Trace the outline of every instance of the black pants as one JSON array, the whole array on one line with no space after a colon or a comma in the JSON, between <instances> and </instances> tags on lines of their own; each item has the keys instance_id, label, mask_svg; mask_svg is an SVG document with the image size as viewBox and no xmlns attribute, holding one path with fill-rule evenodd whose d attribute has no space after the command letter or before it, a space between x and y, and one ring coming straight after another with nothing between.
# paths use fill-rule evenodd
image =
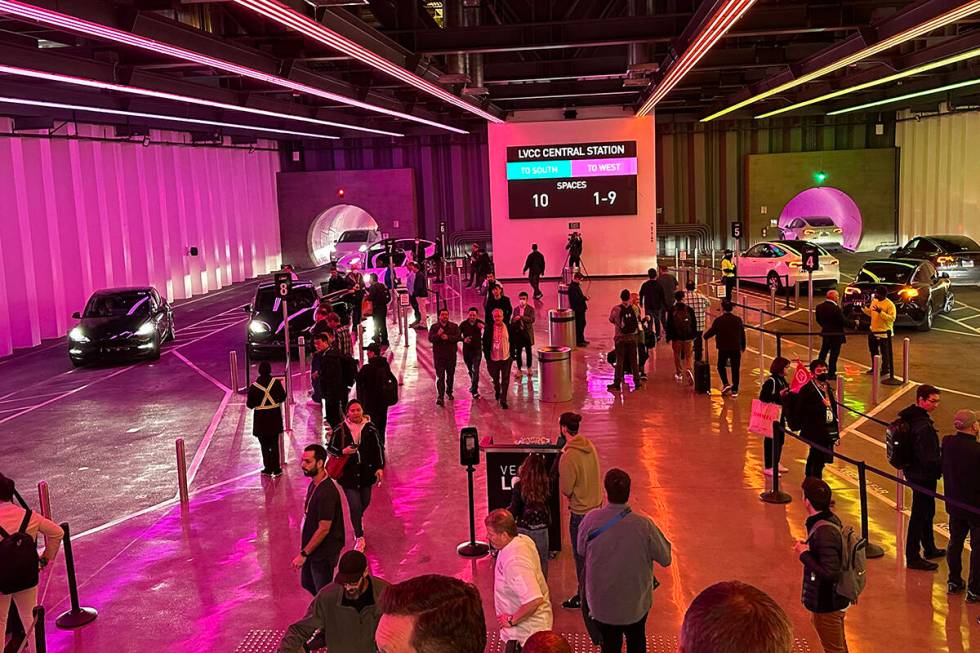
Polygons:
<instances>
[{"instance_id":1,"label":"black pants","mask_svg":"<svg viewBox=\"0 0 980 653\"><path fill-rule=\"evenodd\" d=\"M263 472L270 473L281 473L281 466L279 444L279 434L272 435L268 434L256 436L259 441L261 450L263 465Z\"/></svg>"},{"instance_id":2,"label":"black pants","mask_svg":"<svg viewBox=\"0 0 980 653\"><path fill-rule=\"evenodd\" d=\"M907 562L921 558L923 553L930 553L936 550L933 528L933 521L935 514L936 506L934 497L921 492L913 491L911 511L907 532L905 553ZM910 478L910 482L923 488L935 492L937 485L937 480Z\"/></svg>"},{"instance_id":3,"label":"black pants","mask_svg":"<svg viewBox=\"0 0 980 653\"><path fill-rule=\"evenodd\" d=\"M323 418L330 424L331 428L335 428L344 420L345 402L343 397L323 397Z\"/></svg>"},{"instance_id":4,"label":"black pants","mask_svg":"<svg viewBox=\"0 0 980 653\"><path fill-rule=\"evenodd\" d=\"M827 363L830 377L834 377L837 373L837 364L841 349L842 344L837 338L823 337L818 359Z\"/></svg>"},{"instance_id":5,"label":"black pants","mask_svg":"<svg viewBox=\"0 0 980 653\"><path fill-rule=\"evenodd\" d=\"M962 554L966 537L969 533L971 548L968 588L970 593L980 595L980 516L970 519L950 518L949 525L950 535L947 552L947 560L949 573L948 581L958 583L962 583Z\"/></svg>"},{"instance_id":6,"label":"black pants","mask_svg":"<svg viewBox=\"0 0 980 653\"><path fill-rule=\"evenodd\" d=\"M382 406L380 407L374 407L369 411L367 411L372 423L377 427L380 438L380 442L383 448L386 441L386 429L388 413L388 406Z\"/></svg>"},{"instance_id":7,"label":"black pants","mask_svg":"<svg viewBox=\"0 0 980 653\"><path fill-rule=\"evenodd\" d=\"M586 320L586 310L574 312L577 343L578 345L586 342L585 336Z\"/></svg>"},{"instance_id":8,"label":"black pants","mask_svg":"<svg viewBox=\"0 0 980 653\"><path fill-rule=\"evenodd\" d=\"M453 393L455 368L456 366L456 360L454 356L451 360L442 360L436 359L434 362L437 380L436 384L439 398L442 399L447 392L451 396Z\"/></svg>"},{"instance_id":9,"label":"black pants","mask_svg":"<svg viewBox=\"0 0 980 653\"><path fill-rule=\"evenodd\" d=\"M529 340L524 339L522 340L516 340L512 345L512 354L516 361L518 370L522 370L522 352L526 360L526 367L530 370L532 366L532 346Z\"/></svg>"},{"instance_id":10,"label":"black pants","mask_svg":"<svg viewBox=\"0 0 980 653\"><path fill-rule=\"evenodd\" d=\"M693 347L694 361L701 361L703 358L703 350L704 344L703 335L703 331L696 331Z\"/></svg>"},{"instance_id":11,"label":"black pants","mask_svg":"<svg viewBox=\"0 0 980 653\"><path fill-rule=\"evenodd\" d=\"M732 370L732 382L731 386L733 391L739 390L740 374L740 366L741 352L737 350L718 350L717 370L723 386L729 386L728 380L727 367L730 363Z\"/></svg>"},{"instance_id":12,"label":"black pants","mask_svg":"<svg viewBox=\"0 0 980 653\"><path fill-rule=\"evenodd\" d=\"M540 275L536 274L529 274L529 282L533 290L533 294L535 298L541 296L542 294L539 287L540 281Z\"/></svg>"},{"instance_id":13,"label":"black pants","mask_svg":"<svg viewBox=\"0 0 980 653\"><path fill-rule=\"evenodd\" d=\"M764 438L764 460L765 469L770 469L777 465L781 457L781 453L785 440L785 432L781 422L773 422L773 438ZM773 460L774 454L773 449L775 449L775 460Z\"/></svg>"},{"instance_id":14,"label":"black pants","mask_svg":"<svg viewBox=\"0 0 980 653\"><path fill-rule=\"evenodd\" d=\"M569 253L569 268L581 267L581 253Z\"/></svg>"},{"instance_id":15,"label":"black pants","mask_svg":"<svg viewBox=\"0 0 980 653\"><path fill-rule=\"evenodd\" d=\"M409 294L409 303L412 309L413 309L415 321L418 322L421 320L421 317L418 300L415 295Z\"/></svg>"},{"instance_id":16,"label":"black pants","mask_svg":"<svg viewBox=\"0 0 980 653\"><path fill-rule=\"evenodd\" d=\"M883 375L894 376L892 344L891 338L880 338L870 333L868 338L869 346L869 350L872 360L876 354L881 354L881 366L880 373Z\"/></svg>"},{"instance_id":17,"label":"black pants","mask_svg":"<svg viewBox=\"0 0 980 653\"><path fill-rule=\"evenodd\" d=\"M723 281L725 288L725 300L730 302L732 299L733 289L735 288L736 282L735 277L724 277Z\"/></svg>"},{"instance_id":18,"label":"black pants","mask_svg":"<svg viewBox=\"0 0 980 653\"><path fill-rule=\"evenodd\" d=\"M480 370L482 358L482 350L479 349L471 350L464 348L463 353L464 363L466 367L471 381L470 391L473 395L478 392Z\"/></svg>"},{"instance_id":19,"label":"black pants","mask_svg":"<svg viewBox=\"0 0 980 653\"><path fill-rule=\"evenodd\" d=\"M389 345L387 326L387 317L386 313L380 313L375 312L372 317L374 328L374 341L381 345L385 346Z\"/></svg>"},{"instance_id":20,"label":"black pants","mask_svg":"<svg viewBox=\"0 0 980 653\"><path fill-rule=\"evenodd\" d=\"M615 352L616 358L614 384L618 386L623 382L626 369L630 371L634 385L640 384L638 369L639 371L637 345L635 340L632 336L621 339L615 343Z\"/></svg>"},{"instance_id":21,"label":"black pants","mask_svg":"<svg viewBox=\"0 0 980 653\"><path fill-rule=\"evenodd\" d=\"M301 569L301 586L315 597L321 589L332 582L335 569L341 552L329 552L326 556L316 559L307 558Z\"/></svg>"},{"instance_id":22,"label":"black pants","mask_svg":"<svg viewBox=\"0 0 980 653\"><path fill-rule=\"evenodd\" d=\"M811 447L806 461L805 470L805 477L811 477L822 478L823 467L827 464L832 463L833 459L832 455L824 452L814 447ZM829 449L833 450L833 444L823 446Z\"/></svg>"},{"instance_id":23,"label":"black pants","mask_svg":"<svg viewBox=\"0 0 980 653\"><path fill-rule=\"evenodd\" d=\"M647 308L646 315L652 319L656 336L659 341L662 334L663 326L665 324L664 309L658 305L657 307Z\"/></svg>"},{"instance_id":24,"label":"black pants","mask_svg":"<svg viewBox=\"0 0 980 653\"><path fill-rule=\"evenodd\" d=\"M626 653L643 653L647 651L645 630L646 614L641 620L633 624L625 625L613 625L600 622L596 623L602 635L602 641L600 649L602 653L621 653L624 637L626 644Z\"/></svg>"},{"instance_id":25,"label":"black pants","mask_svg":"<svg viewBox=\"0 0 980 653\"><path fill-rule=\"evenodd\" d=\"M506 402L510 381L510 373L512 362L512 358L500 361L487 360L487 367L493 383L496 398L502 402Z\"/></svg>"}]
</instances>

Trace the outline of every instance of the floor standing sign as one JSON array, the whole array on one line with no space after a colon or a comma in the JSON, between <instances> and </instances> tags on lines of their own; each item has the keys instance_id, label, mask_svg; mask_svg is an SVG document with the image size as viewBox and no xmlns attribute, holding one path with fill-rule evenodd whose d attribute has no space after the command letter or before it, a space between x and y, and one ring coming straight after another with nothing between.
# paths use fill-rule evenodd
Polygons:
<instances>
[{"instance_id":1,"label":"floor standing sign","mask_svg":"<svg viewBox=\"0 0 980 653\"><path fill-rule=\"evenodd\" d=\"M491 445L484 447L486 458L488 511L500 508L506 508L510 505L513 489L513 483L519 468L529 454L538 452L544 456L546 468L550 470L555 459L561 450L555 446L515 445ZM551 524L549 530L549 550L560 551L562 539L561 525L562 517L557 479L553 482L549 506L551 513Z\"/></svg>"}]
</instances>

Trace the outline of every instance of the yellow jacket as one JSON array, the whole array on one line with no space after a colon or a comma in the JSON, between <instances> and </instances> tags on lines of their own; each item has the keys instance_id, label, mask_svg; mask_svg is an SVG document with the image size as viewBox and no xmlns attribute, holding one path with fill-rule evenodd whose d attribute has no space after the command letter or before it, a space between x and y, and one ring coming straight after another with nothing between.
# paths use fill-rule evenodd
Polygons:
<instances>
[{"instance_id":1,"label":"yellow jacket","mask_svg":"<svg viewBox=\"0 0 980 653\"><path fill-rule=\"evenodd\" d=\"M887 338L886 332L894 334L894 323L896 319L896 307L894 303L886 297L883 301L873 297L871 307L863 307L862 311L871 317L871 330L877 338ZM881 310L874 310L878 308Z\"/></svg>"},{"instance_id":2,"label":"yellow jacket","mask_svg":"<svg viewBox=\"0 0 980 653\"><path fill-rule=\"evenodd\" d=\"M733 261L728 259L723 258L721 261L721 267L722 277L735 277L735 265Z\"/></svg>"}]
</instances>

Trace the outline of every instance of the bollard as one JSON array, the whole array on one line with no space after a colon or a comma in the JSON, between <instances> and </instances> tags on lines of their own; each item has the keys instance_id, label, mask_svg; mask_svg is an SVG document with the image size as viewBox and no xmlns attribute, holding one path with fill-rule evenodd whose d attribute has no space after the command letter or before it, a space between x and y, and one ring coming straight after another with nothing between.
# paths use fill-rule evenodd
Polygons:
<instances>
[{"instance_id":1,"label":"bollard","mask_svg":"<svg viewBox=\"0 0 980 653\"><path fill-rule=\"evenodd\" d=\"M52 516L49 492L49 488L46 481L40 481L38 485L39 505L41 513L44 517L50 520Z\"/></svg>"},{"instance_id":2,"label":"bollard","mask_svg":"<svg viewBox=\"0 0 980 653\"><path fill-rule=\"evenodd\" d=\"M774 286L770 286L770 313L775 314L776 310L776 290Z\"/></svg>"},{"instance_id":3,"label":"bollard","mask_svg":"<svg viewBox=\"0 0 980 653\"><path fill-rule=\"evenodd\" d=\"M79 601L76 576L71 542L69 525L67 522L60 525L64 532L63 546L64 550L66 569L70 595L71 609L59 616L56 620L56 624L59 628L68 629L77 628L89 623L97 618L98 612L92 607L81 607Z\"/></svg>"},{"instance_id":4,"label":"bollard","mask_svg":"<svg viewBox=\"0 0 980 653\"><path fill-rule=\"evenodd\" d=\"M36 653L46 653L46 640L44 620L45 610L43 605L38 605L33 608L32 612L34 624L34 629L35 649Z\"/></svg>"},{"instance_id":5,"label":"bollard","mask_svg":"<svg viewBox=\"0 0 980 653\"><path fill-rule=\"evenodd\" d=\"M899 512L904 511L905 495L905 486L900 482L896 482L896 507ZM902 470L897 470L897 478L904 480L906 479Z\"/></svg>"},{"instance_id":6,"label":"bollard","mask_svg":"<svg viewBox=\"0 0 980 653\"><path fill-rule=\"evenodd\" d=\"M239 374L237 352L234 350L229 351L230 383L231 390L237 393L239 390Z\"/></svg>"},{"instance_id":7,"label":"bollard","mask_svg":"<svg viewBox=\"0 0 980 653\"><path fill-rule=\"evenodd\" d=\"M308 375L306 369L306 342L304 336L299 336L297 343L298 344L299 366L299 389L301 394L304 392Z\"/></svg>"},{"instance_id":8,"label":"bollard","mask_svg":"<svg viewBox=\"0 0 980 653\"><path fill-rule=\"evenodd\" d=\"M188 484L184 438L178 438L175 443L176 447L178 482L178 492L181 504L187 504L189 500Z\"/></svg>"},{"instance_id":9,"label":"bollard","mask_svg":"<svg viewBox=\"0 0 980 653\"><path fill-rule=\"evenodd\" d=\"M772 491L764 492L759 496L763 502L781 504L791 503L792 499L790 495L780 490L779 483L779 466L780 462L776 445L776 428L782 428L782 425L778 423L773 423L773 437L768 439L771 452L771 458L773 462L772 475Z\"/></svg>"},{"instance_id":10,"label":"bollard","mask_svg":"<svg viewBox=\"0 0 980 653\"><path fill-rule=\"evenodd\" d=\"M800 293L800 288L799 279L796 279L794 285L794 306L799 309Z\"/></svg>"},{"instance_id":11,"label":"bollard","mask_svg":"<svg viewBox=\"0 0 980 653\"><path fill-rule=\"evenodd\" d=\"M902 385L902 382L895 378L894 352L893 347L893 337L890 331L887 335L887 344L889 355L889 364L887 377L881 381L882 384L892 386Z\"/></svg>"},{"instance_id":12,"label":"bollard","mask_svg":"<svg viewBox=\"0 0 980 653\"><path fill-rule=\"evenodd\" d=\"M781 358L782 354L782 335L778 333L776 335L776 356Z\"/></svg>"},{"instance_id":13,"label":"bollard","mask_svg":"<svg viewBox=\"0 0 980 653\"><path fill-rule=\"evenodd\" d=\"M861 520L862 536L868 544L865 551L867 559L884 557L884 548L870 542L869 535L867 499L866 474L866 465L864 461L858 461L858 469L860 493Z\"/></svg>"},{"instance_id":14,"label":"bollard","mask_svg":"<svg viewBox=\"0 0 980 653\"><path fill-rule=\"evenodd\" d=\"M251 371L251 364L248 347L246 344L244 351L245 351L246 380L244 391L246 392L251 385L250 375Z\"/></svg>"},{"instance_id":15,"label":"bollard","mask_svg":"<svg viewBox=\"0 0 980 653\"><path fill-rule=\"evenodd\" d=\"M765 342L764 321L764 315L760 310L759 317L759 333L760 337L759 350L759 365L760 377L764 380L766 375L765 358Z\"/></svg>"},{"instance_id":16,"label":"bollard","mask_svg":"<svg viewBox=\"0 0 980 653\"><path fill-rule=\"evenodd\" d=\"M872 406L876 406L879 402L880 373L881 361L881 354L877 354L873 357L872 364Z\"/></svg>"},{"instance_id":17,"label":"bollard","mask_svg":"<svg viewBox=\"0 0 980 653\"><path fill-rule=\"evenodd\" d=\"M287 449L285 444L286 432L280 434L278 441L279 447L280 460L280 464L283 465L287 464Z\"/></svg>"},{"instance_id":18,"label":"bollard","mask_svg":"<svg viewBox=\"0 0 980 653\"><path fill-rule=\"evenodd\" d=\"M839 425L843 423L844 405L844 376L838 376L837 381L837 385L838 423Z\"/></svg>"},{"instance_id":19,"label":"bollard","mask_svg":"<svg viewBox=\"0 0 980 653\"><path fill-rule=\"evenodd\" d=\"M790 300L789 298L790 296L788 291L789 279L788 275L784 277L785 283L784 293L785 303L785 307L784 305L785 310L791 310Z\"/></svg>"},{"instance_id":20,"label":"bollard","mask_svg":"<svg viewBox=\"0 0 980 653\"><path fill-rule=\"evenodd\" d=\"M906 384L910 382L910 338L906 337L903 340L903 372L902 383Z\"/></svg>"}]
</instances>

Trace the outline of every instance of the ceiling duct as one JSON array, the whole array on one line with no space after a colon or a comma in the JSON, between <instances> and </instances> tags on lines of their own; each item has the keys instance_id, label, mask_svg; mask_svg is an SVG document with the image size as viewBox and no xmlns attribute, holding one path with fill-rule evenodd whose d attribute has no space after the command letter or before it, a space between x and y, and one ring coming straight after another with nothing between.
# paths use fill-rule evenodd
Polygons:
<instances>
[{"instance_id":1,"label":"ceiling duct","mask_svg":"<svg viewBox=\"0 0 980 653\"><path fill-rule=\"evenodd\" d=\"M490 93L484 84L484 74L483 55L479 53L470 53L467 58L466 64L469 83L462 91L464 95L475 96L485 96ZM464 22L466 26L475 28L481 25L481 0L462 0L462 7Z\"/></svg>"},{"instance_id":2,"label":"ceiling duct","mask_svg":"<svg viewBox=\"0 0 980 653\"><path fill-rule=\"evenodd\" d=\"M644 87L650 85L650 76L659 71L659 64L651 61L651 52L649 43L632 42L627 45L627 68L623 86L629 88ZM654 5L653 0L628 0L628 13L630 17L654 15ZM642 5L643 11L639 12Z\"/></svg>"}]
</instances>

